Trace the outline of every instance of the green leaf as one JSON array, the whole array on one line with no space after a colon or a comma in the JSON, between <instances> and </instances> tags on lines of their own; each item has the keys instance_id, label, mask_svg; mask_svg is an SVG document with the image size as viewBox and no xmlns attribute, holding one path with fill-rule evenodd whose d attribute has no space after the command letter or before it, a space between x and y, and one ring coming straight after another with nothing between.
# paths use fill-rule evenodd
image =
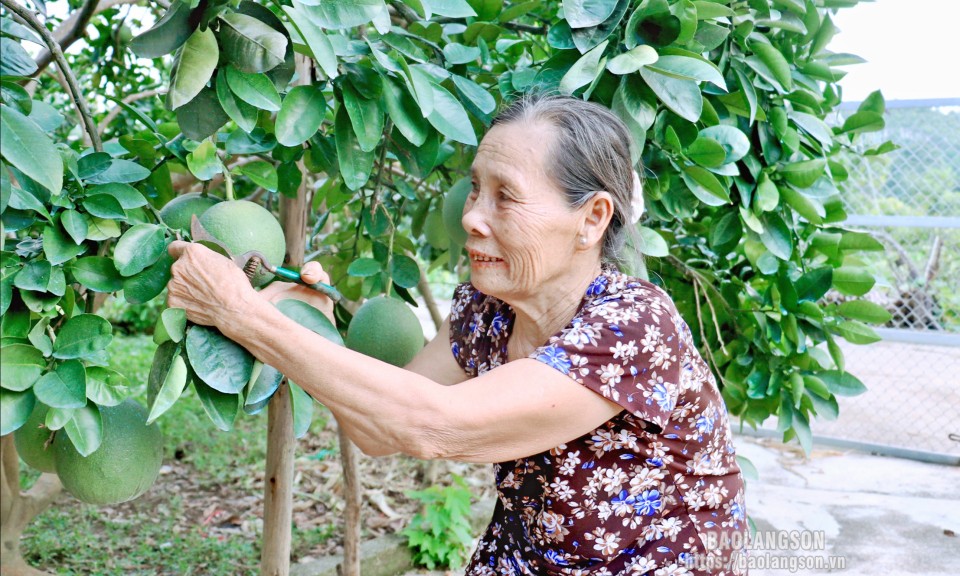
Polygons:
<instances>
[{"instance_id":1,"label":"green leaf","mask_svg":"<svg viewBox=\"0 0 960 576\"><path fill-rule=\"evenodd\" d=\"M564 94L572 94L581 87L591 84L595 79L603 70L604 63L602 59L604 51L610 41L605 41L589 51L579 58L561 79L559 87L560 92Z\"/></svg>"},{"instance_id":2,"label":"green leaf","mask_svg":"<svg viewBox=\"0 0 960 576\"><path fill-rule=\"evenodd\" d=\"M216 68L219 57L219 50L216 37L211 27L204 30L197 29L189 37L181 49L175 64L168 94L168 102L170 109L175 110L193 100L207 84Z\"/></svg>"},{"instance_id":3,"label":"green leaf","mask_svg":"<svg viewBox=\"0 0 960 576\"><path fill-rule=\"evenodd\" d=\"M154 342L158 345L168 341L179 343L185 335L186 325L187 320L185 310L181 308L167 308L161 312L157 320L153 337Z\"/></svg>"},{"instance_id":4,"label":"green leaf","mask_svg":"<svg viewBox=\"0 0 960 576\"><path fill-rule=\"evenodd\" d=\"M780 216L774 212L768 212L761 215L760 219L763 225L764 229L760 236L765 247L775 256L781 260L789 260L793 252L793 235L791 230Z\"/></svg>"},{"instance_id":5,"label":"green leaf","mask_svg":"<svg viewBox=\"0 0 960 576\"><path fill-rule=\"evenodd\" d=\"M709 243L712 249L721 254L729 253L732 250L742 237L743 230L738 211L728 211L710 230L709 239Z\"/></svg>"},{"instance_id":6,"label":"green leaf","mask_svg":"<svg viewBox=\"0 0 960 576\"><path fill-rule=\"evenodd\" d=\"M362 152L353 129L345 106L341 105L337 110L335 120L335 138L337 155L341 176L345 185L351 190L356 191L363 187L368 180L374 163L375 156L373 152Z\"/></svg>"},{"instance_id":7,"label":"green leaf","mask_svg":"<svg viewBox=\"0 0 960 576\"><path fill-rule=\"evenodd\" d=\"M404 88L398 85L392 80L384 77L382 94L387 112L394 124L404 137L412 144L418 147L423 144L430 129L429 122L423 117L417 104ZM456 84L456 75L453 80Z\"/></svg>"},{"instance_id":8,"label":"green leaf","mask_svg":"<svg viewBox=\"0 0 960 576\"><path fill-rule=\"evenodd\" d=\"M307 303L296 299L286 299L280 301L276 304L277 308L285 315L314 332L336 344L342 346L343 342L337 329L325 315L319 310Z\"/></svg>"},{"instance_id":9,"label":"green leaf","mask_svg":"<svg viewBox=\"0 0 960 576\"><path fill-rule=\"evenodd\" d=\"M111 238L118 238L121 234L121 230L117 221L92 217L87 220L88 231L87 229L87 240L99 241Z\"/></svg>"},{"instance_id":10,"label":"green leaf","mask_svg":"<svg viewBox=\"0 0 960 576\"><path fill-rule=\"evenodd\" d=\"M841 337L853 344L870 344L881 340L880 336L870 327L856 320L848 320L840 323L836 328Z\"/></svg>"},{"instance_id":11,"label":"green leaf","mask_svg":"<svg viewBox=\"0 0 960 576\"><path fill-rule=\"evenodd\" d=\"M35 347L25 344L13 344L0 348L0 384L5 389L18 392L31 388L41 376L46 366L46 361L42 352Z\"/></svg>"},{"instance_id":12,"label":"green leaf","mask_svg":"<svg viewBox=\"0 0 960 576\"><path fill-rule=\"evenodd\" d=\"M777 82L788 92L793 91L793 81L789 64L783 55L780 50L770 44L758 41L751 44L751 47L760 60L770 71Z\"/></svg>"},{"instance_id":13,"label":"green leaf","mask_svg":"<svg viewBox=\"0 0 960 576\"><path fill-rule=\"evenodd\" d=\"M23 290L28 290L45 292L49 283L52 269L50 262L42 260L28 262L16 276L13 285Z\"/></svg>"},{"instance_id":14,"label":"green leaf","mask_svg":"<svg viewBox=\"0 0 960 576\"><path fill-rule=\"evenodd\" d=\"M818 372L813 374L824 382L832 393L838 396L851 397L859 395L867 391L867 389L861 381L850 373L838 370Z\"/></svg>"},{"instance_id":15,"label":"green leaf","mask_svg":"<svg viewBox=\"0 0 960 576\"><path fill-rule=\"evenodd\" d=\"M561 2L566 20L573 29L596 26L608 19L614 11L617 5L617 0L563 0ZM433 0L431 0L431 5L433 5Z\"/></svg>"},{"instance_id":16,"label":"green leaf","mask_svg":"<svg viewBox=\"0 0 960 576\"><path fill-rule=\"evenodd\" d=\"M699 137L684 151L687 158L702 166L709 167L715 167L724 164L726 156L726 151L715 139Z\"/></svg>"},{"instance_id":17,"label":"green leaf","mask_svg":"<svg viewBox=\"0 0 960 576\"><path fill-rule=\"evenodd\" d=\"M843 122L842 133L850 134L872 132L883 130L885 126L885 122L882 113L872 112L856 112L850 116Z\"/></svg>"},{"instance_id":18,"label":"green leaf","mask_svg":"<svg viewBox=\"0 0 960 576\"><path fill-rule=\"evenodd\" d=\"M428 0L430 8L436 14L453 18L464 18L477 15L474 10L466 0Z\"/></svg>"},{"instance_id":19,"label":"green leaf","mask_svg":"<svg viewBox=\"0 0 960 576\"><path fill-rule=\"evenodd\" d=\"M814 115L795 111L788 111L788 117L799 127L815 139L825 148L829 148L833 142L833 133L829 126L822 120Z\"/></svg>"},{"instance_id":20,"label":"green leaf","mask_svg":"<svg viewBox=\"0 0 960 576\"><path fill-rule=\"evenodd\" d=\"M395 284L405 288L412 288L418 285L420 278L420 271L419 266L416 261L407 256L399 254L394 254L390 264L390 274Z\"/></svg>"},{"instance_id":21,"label":"green leaf","mask_svg":"<svg viewBox=\"0 0 960 576\"><path fill-rule=\"evenodd\" d=\"M256 127L258 116L258 109L252 105L236 97L229 87L227 77L226 79L227 68L222 68L217 72L216 87L216 94L221 107L228 117L234 121L240 129L246 132L252 132Z\"/></svg>"},{"instance_id":22,"label":"green leaf","mask_svg":"<svg viewBox=\"0 0 960 576\"><path fill-rule=\"evenodd\" d=\"M28 77L33 75L38 69L37 65L27 51L16 41L2 36L0 39L0 51L4 55L0 60L0 76L23 77Z\"/></svg>"},{"instance_id":23,"label":"green leaf","mask_svg":"<svg viewBox=\"0 0 960 576\"><path fill-rule=\"evenodd\" d=\"M55 371L49 372L42 376L34 386L33 390L38 400L51 407L60 408L79 408L87 405L86 390L86 379L84 365L78 360L69 360L60 364ZM55 343L59 343L59 337Z\"/></svg>"},{"instance_id":24,"label":"green leaf","mask_svg":"<svg viewBox=\"0 0 960 576\"><path fill-rule=\"evenodd\" d=\"M647 64L646 68L673 78L710 82L726 91L727 87L722 74L716 66L704 60L687 56L667 54L669 55L662 55L653 63Z\"/></svg>"},{"instance_id":25,"label":"green leaf","mask_svg":"<svg viewBox=\"0 0 960 576\"><path fill-rule=\"evenodd\" d=\"M113 406L122 402L130 393L130 384L125 376L113 370L97 366L86 367L86 394L88 399L100 406Z\"/></svg>"},{"instance_id":26,"label":"green leaf","mask_svg":"<svg viewBox=\"0 0 960 576\"><path fill-rule=\"evenodd\" d=\"M703 168L696 166L686 166L681 176L683 180L694 195L702 202L710 206L718 206L730 203L729 191L719 180L716 176Z\"/></svg>"},{"instance_id":27,"label":"green leaf","mask_svg":"<svg viewBox=\"0 0 960 576\"><path fill-rule=\"evenodd\" d=\"M313 417L313 405L315 400L293 382L288 382L291 396L291 406L293 414L293 431L295 438L300 438L306 435Z\"/></svg>"},{"instance_id":28,"label":"green leaf","mask_svg":"<svg viewBox=\"0 0 960 576\"><path fill-rule=\"evenodd\" d=\"M126 231L118 242L114 254L114 262L119 273L123 276L131 276L138 273L157 262L161 255L166 252L168 242L166 241L164 228L154 224L137 224Z\"/></svg>"},{"instance_id":29,"label":"green leaf","mask_svg":"<svg viewBox=\"0 0 960 576\"><path fill-rule=\"evenodd\" d=\"M105 169L85 179L89 184L126 183L138 182L147 178L151 175L151 171L133 161L122 159L112 159Z\"/></svg>"},{"instance_id":30,"label":"green leaf","mask_svg":"<svg viewBox=\"0 0 960 576\"><path fill-rule=\"evenodd\" d=\"M259 73L269 71L283 62L287 46L286 37L258 19L241 13L232 12L220 16L222 23L220 30L220 41L224 52L225 60L244 73Z\"/></svg>"},{"instance_id":31,"label":"green leaf","mask_svg":"<svg viewBox=\"0 0 960 576\"><path fill-rule=\"evenodd\" d=\"M188 370L182 355L176 353L173 357L169 369L165 374L150 405L150 411L145 424L150 424L171 408L180 397L188 380Z\"/></svg>"},{"instance_id":32,"label":"green leaf","mask_svg":"<svg viewBox=\"0 0 960 576\"><path fill-rule=\"evenodd\" d=\"M112 196L104 194L97 195L88 195L81 203L88 213L97 217L112 219L126 219L126 214L118 200Z\"/></svg>"},{"instance_id":33,"label":"green leaf","mask_svg":"<svg viewBox=\"0 0 960 576\"><path fill-rule=\"evenodd\" d=\"M433 84L433 110L427 117L428 121L442 134L455 141L472 146L477 146L476 135L465 110L460 102L448 91L439 85Z\"/></svg>"},{"instance_id":34,"label":"green leaf","mask_svg":"<svg viewBox=\"0 0 960 576\"><path fill-rule=\"evenodd\" d=\"M369 258L359 258L350 263L347 272L350 276L361 277L367 277L379 273L382 269L381 263L375 259Z\"/></svg>"},{"instance_id":35,"label":"green leaf","mask_svg":"<svg viewBox=\"0 0 960 576\"><path fill-rule=\"evenodd\" d=\"M111 196L116 199L123 209L131 209L145 206L148 202L144 195L135 188L125 183L111 183L92 187L87 191L90 196L105 194Z\"/></svg>"},{"instance_id":36,"label":"green leaf","mask_svg":"<svg viewBox=\"0 0 960 576\"><path fill-rule=\"evenodd\" d=\"M372 152L381 141L384 122L383 113L377 100L363 98L350 83L343 88L343 106L347 111L349 117L360 148L364 152Z\"/></svg>"},{"instance_id":37,"label":"green leaf","mask_svg":"<svg viewBox=\"0 0 960 576\"><path fill-rule=\"evenodd\" d=\"M192 152L187 155L187 165L189 169L198 180L205 181L210 180L215 176L222 173L224 168L217 154L216 146L210 139L206 139Z\"/></svg>"},{"instance_id":38,"label":"green leaf","mask_svg":"<svg viewBox=\"0 0 960 576\"><path fill-rule=\"evenodd\" d=\"M224 393L212 388L196 378L193 382L198 396L208 417L219 430L226 431L231 431L240 409L240 394Z\"/></svg>"},{"instance_id":39,"label":"green leaf","mask_svg":"<svg viewBox=\"0 0 960 576\"><path fill-rule=\"evenodd\" d=\"M676 78L662 74L645 67L639 70L639 74L664 105L679 116L691 122L697 122L702 112L703 106L702 93L696 81Z\"/></svg>"},{"instance_id":40,"label":"green leaf","mask_svg":"<svg viewBox=\"0 0 960 576\"><path fill-rule=\"evenodd\" d=\"M855 251L884 251L884 245L871 234L867 232L863 232L843 231L838 247L842 250Z\"/></svg>"},{"instance_id":41,"label":"green leaf","mask_svg":"<svg viewBox=\"0 0 960 576\"><path fill-rule=\"evenodd\" d=\"M256 161L245 165L240 168L240 173L249 178L257 185L271 192L276 192L278 188L278 176L277 171L273 164L265 161Z\"/></svg>"},{"instance_id":42,"label":"green leaf","mask_svg":"<svg viewBox=\"0 0 960 576\"><path fill-rule=\"evenodd\" d=\"M284 99L276 119L275 132L277 141L284 146L298 146L314 135L321 125L326 113L326 101L321 90L313 86L296 86L290 90Z\"/></svg>"},{"instance_id":43,"label":"green leaf","mask_svg":"<svg viewBox=\"0 0 960 576\"><path fill-rule=\"evenodd\" d=\"M100 256L89 256L91 257L80 258L66 268L81 285L95 292L111 293L121 290L123 280L111 258Z\"/></svg>"},{"instance_id":44,"label":"green leaf","mask_svg":"<svg viewBox=\"0 0 960 576\"><path fill-rule=\"evenodd\" d=\"M833 275L833 285L840 293L852 296L862 296L871 290L876 281L874 276L867 269L850 266L844 266L834 270Z\"/></svg>"},{"instance_id":45,"label":"green leaf","mask_svg":"<svg viewBox=\"0 0 960 576\"><path fill-rule=\"evenodd\" d=\"M643 67L657 62L659 55L653 47L644 44L636 47L611 59L607 65L607 70L614 74L621 75L633 73Z\"/></svg>"},{"instance_id":46,"label":"green leaf","mask_svg":"<svg viewBox=\"0 0 960 576\"><path fill-rule=\"evenodd\" d=\"M320 0L308 0L303 2L298 2L298 8L305 13L315 26L321 29L347 29L366 24L383 12L387 12L383 0L337 0L336 2ZM436 0L431 0L432 7Z\"/></svg>"},{"instance_id":47,"label":"green leaf","mask_svg":"<svg viewBox=\"0 0 960 576\"><path fill-rule=\"evenodd\" d=\"M157 262L140 273L124 279L123 284L123 291L124 297L130 304L141 304L151 300L162 292L170 278L170 270L173 263L172 258L165 250Z\"/></svg>"},{"instance_id":48,"label":"green leaf","mask_svg":"<svg viewBox=\"0 0 960 576\"><path fill-rule=\"evenodd\" d=\"M293 25L300 34L312 54L314 59L320 66L325 74L332 79L338 76L337 60L331 42L322 29L311 22L300 3L292 6L282 6Z\"/></svg>"},{"instance_id":49,"label":"green leaf","mask_svg":"<svg viewBox=\"0 0 960 576\"><path fill-rule=\"evenodd\" d=\"M162 17L150 29L134 38L130 43L130 47L140 58L156 58L171 53L185 43L194 29L189 22L191 11L188 4L178 1L171 3L170 7Z\"/></svg>"},{"instance_id":50,"label":"green leaf","mask_svg":"<svg viewBox=\"0 0 960 576\"><path fill-rule=\"evenodd\" d=\"M464 64L475 61L480 58L481 52L479 48L470 46L466 46L458 43L452 42L444 46L442 50L447 63L453 65Z\"/></svg>"},{"instance_id":51,"label":"green leaf","mask_svg":"<svg viewBox=\"0 0 960 576\"><path fill-rule=\"evenodd\" d=\"M265 74L248 74L240 71L231 66L226 68L226 78L231 91L241 100L259 109L270 111L279 111L281 107L281 98L275 86Z\"/></svg>"},{"instance_id":52,"label":"green leaf","mask_svg":"<svg viewBox=\"0 0 960 576\"><path fill-rule=\"evenodd\" d=\"M571 29L571 36L575 46L582 54L598 45L612 36L619 26L631 4L630 0L617 0L613 12L602 22L596 26L581 28ZM498 47L498 52L503 52Z\"/></svg>"},{"instance_id":53,"label":"green leaf","mask_svg":"<svg viewBox=\"0 0 960 576\"><path fill-rule=\"evenodd\" d=\"M491 114L496 108L496 101L493 96L479 85L471 80L455 74L451 74L451 78L459 94L464 98L475 106L478 110L484 114Z\"/></svg>"},{"instance_id":54,"label":"green leaf","mask_svg":"<svg viewBox=\"0 0 960 576\"><path fill-rule=\"evenodd\" d=\"M666 241L659 232L641 225L638 229L640 237L640 250L645 255L653 257L664 257L669 255L669 247Z\"/></svg>"},{"instance_id":55,"label":"green leaf","mask_svg":"<svg viewBox=\"0 0 960 576\"><path fill-rule=\"evenodd\" d=\"M112 326L105 318L95 314L80 314L69 319L60 329L53 347L53 357L61 359L84 358L90 357L105 349L113 339Z\"/></svg>"},{"instance_id":56,"label":"green leaf","mask_svg":"<svg viewBox=\"0 0 960 576\"><path fill-rule=\"evenodd\" d=\"M891 313L883 307L875 303L863 300L858 300L854 301L846 301L839 304L838 311L842 316L852 319L873 324L883 324L889 321L892 317Z\"/></svg>"},{"instance_id":57,"label":"green leaf","mask_svg":"<svg viewBox=\"0 0 960 576\"><path fill-rule=\"evenodd\" d=\"M201 141L215 134L230 118L220 102L217 92L214 88L204 87L192 100L175 110L177 122L185 137L197 141Z\"/></svg>"},{"instance_id":58,"label":"green leaf","mask_svg":"<svg viewBox=\"0 0 960 576\"><path fill-rule=\"evenodd\" d=\"M810 270L804 274L796 281L795 286L799 301L816 301L824 296L831 286L833 277L833 268L826 266Z\"/></svg>"},{"instance_id":59,"label":"green leaf","mask_svg":"<svg viewBox=\"0 0 960 576\"><path fill-rule=\"evenodd\" d=\"M824 175L827 164L826 158L817 158L816 159L785 164L780 166L778 171L781 173L786 181L795 187L803 189L808 188L814 184L818 179Z\"/></svg>"},{"instance_id":60,"label":"green leaf","mask_svg":"<svg viewBox=\"0 0 960 576\"><path fill-rule=\"evenodd\" d=\"M735 127L727 125L717 125L702 129L699 133L699 138L708 138L717 142L723 147L725 154L724 164L736 162L742 159L750 151L750 142L748 138L742 131Z\"/></svg>"},{"instance_id":61,"label":"green leaf","mask_svg":"<svg viewBox=\"0 0 960 576\"><path fill-rule=\"evenodd\" d=\"M0 388L0 435L5 436L19 429L28 419L36 403L36 397L32 391L17 392L8 390L4 388Z\"/></svg>"},{"instance_id":62,"label":"green leaf","mask_svg":"<svg viewBox=\"0 0 960 576\"><path fill-rule=\"evenodd\" d=\"M43 46L43 42L33 30L7 17L0 17L0 32L7 35Z\"/></svg>"},{"instance_id":63,"label":"green leaf","mask_svg":"<svg viewBox=\"0 0 960 576\"><path fill-rule=\"evenodd\" d=\"M46 226L43 230L43 251L51 265L56 266L68 261L74 257L84 252L86 248L73 242L73 240L63 232L59 226Z\"/></svg>"},{"instance_id":64,"label":"green leaf","mask_svg":"<svg viewBox=\"0 0 960 576\"><path fill-rule=\"evenodd\" d=\"M90 455L100 447L103 437L102 421L100 411L97 405L89 403L74 410L72 418L65 424L64 428L70 440L81 456L85 457Z\"/></svg>"},{"instance_id":65,"label":"green leaf","mask_svg":"<svg viewBox=\"0 0 960 576\"><path fill-rule=\"evenodd\" d=\"M61 194L63 175L63 166L61 158L53 142L47 134L31 120L13 108L5 105L0 107L0 156L55 195Z\"/></svg>"},{"instance_id":66,"label":"green leaf","mask_svg":"<svg viewBox=\"0 0 960 576\"><path fill-rule=\"evenodd\" d=\"M62 429L71 419L75 410L74 408L64 408L50 407L44 420L44 424L47 429L54 431Z\"/></svg>"},{"instance_id":67,"label":"green leaf","mask_svg":"<svg viewBox=\"0 0 960 576\"><path fill-rule=\"evenodd\" d=\"M258 412L264 407L279 387L283 379L284 375L271 366L256 361L253 369L251 378L247 385L244 403L244 411L250 414Z\"/></svg>"},{"instance_id":68,"label":"green leaf","mask_svg":"<svg viewBox=\"0 0 960 576\"><path fill-rule=\"evenodd\" d=\"M192 369L203 382L215 390L227 394L235 394L241 391L249 380L252 372L253 358L246 350L213 328L196 325L187 330L186 343L186 350Z\"/></svg>"}]
</instances>

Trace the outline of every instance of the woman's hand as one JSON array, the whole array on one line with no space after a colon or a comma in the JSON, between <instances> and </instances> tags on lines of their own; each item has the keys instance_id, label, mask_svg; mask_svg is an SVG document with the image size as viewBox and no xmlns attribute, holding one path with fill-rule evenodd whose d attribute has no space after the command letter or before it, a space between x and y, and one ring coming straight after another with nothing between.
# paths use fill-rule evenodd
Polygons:
<instances>
[{"instance_id":1,"label":"woman's hand","mask_svg":"<svg viewBox=\"0 0 960 576\"><path fill-rule=\"evenodd\" d=\"M167 306L185 309L188 319L197 324L215 326L222 329L238 314L251 313L258 296L243 271L230 260L200 244L174 240L168 247L169 254L176 260L171 269L171 279L168 284Z\"/></svg>"},{"instance_id":2,"label":"woman's hand","mask_svg":"<svg viewBox=\"0 0 960 576\"><path fill-rule=\"evenodd\" d=\"M276 302L286 299L296 299L307 303L323 312L334 323L333 311L334 303L330 298L318 291L303 285L291 282L275 281L261 290L260 294L272 302ZM319 263L311 261L305 264L300 271L301 277L305 283L310 284L321 282L329 284L330 278Z\"/></svg>"}]
</instances>

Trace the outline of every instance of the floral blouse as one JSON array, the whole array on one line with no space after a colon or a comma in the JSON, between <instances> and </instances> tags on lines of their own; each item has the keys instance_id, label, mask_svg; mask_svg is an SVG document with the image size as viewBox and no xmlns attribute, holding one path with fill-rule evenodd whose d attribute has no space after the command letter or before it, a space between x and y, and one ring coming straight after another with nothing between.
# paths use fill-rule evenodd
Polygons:
<instances>
[{"instance_id":1,"label":"floral blouse","mask_svg":"<svg viewBox=\"0 0 960 576\"><path fill-rule=\"evenodd\" d=\"M499 495L494 515L465 572L468 576L493 575L724 575L745 573L737 566L746 529L744 487L732 442L726 409L713 376L693 345L692 334L663 289L608 267L590 284L574 320L530 355L624 408L618 415L591 432L539 454L493 465ZM451 312L451 351L468 376L475 377L507 361L507 344L515 315L508 304L481 293L468 283L457 286Z\"/></svg>"}]
</instances>

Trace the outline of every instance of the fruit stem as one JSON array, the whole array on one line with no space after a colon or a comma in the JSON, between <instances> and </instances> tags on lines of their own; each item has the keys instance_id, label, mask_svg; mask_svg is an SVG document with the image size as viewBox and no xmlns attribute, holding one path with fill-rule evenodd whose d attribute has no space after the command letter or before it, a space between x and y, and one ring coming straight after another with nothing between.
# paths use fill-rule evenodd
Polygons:
<instances>
[{"instance_id":1,"label":"fruit stem","mask_svg":"<svg viewBox=\"0 0 960 576\"><path fill-rule=\"evenodd\" d=\"M229 170L225 165L223 171L225 182L225 197L227 201L232 201L235 199L234 192L232 175L231 175Z\"/></svg>"}]
</instances>

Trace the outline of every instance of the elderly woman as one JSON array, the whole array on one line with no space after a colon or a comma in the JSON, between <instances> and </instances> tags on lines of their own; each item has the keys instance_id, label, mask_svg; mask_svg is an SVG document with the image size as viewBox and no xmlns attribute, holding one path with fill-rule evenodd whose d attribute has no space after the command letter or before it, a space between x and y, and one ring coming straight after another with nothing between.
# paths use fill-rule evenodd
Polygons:
<instances>
[{"instance_id":1,"label":"elderly woman","mask_svg":"<svg viewBox=\"0 0 960 576\"><path fill-rule=\"evenodd\" d=\"M169 249L177 259L169 287L169 306L185 308L192 322L215 326L264 361L280 370L331 410L341 427L365 453L376 456L400 452L422 459L439 458L494 464L499 499L493 517L466 570L467 575L520 574L736 574L745 521L743 482L736 461L725 407L712 374L695 349L690 330L663 289L617 270L624 234L642 210L631 160L629 133L619 119L602 106L566 97L536 96L519 99L500 114L480 144L472 169L473 186L462 216L471 266L470 282L456 288L451 312L436 337L403 369L336 346L281 314L269 300L297 296L331 313L332 304L322 296L291 284L254 291L239 268L202 246L176 242ZM329 280L315 262L304 267L303 274L311 282Z\"/></svg>"}]
</instances>

